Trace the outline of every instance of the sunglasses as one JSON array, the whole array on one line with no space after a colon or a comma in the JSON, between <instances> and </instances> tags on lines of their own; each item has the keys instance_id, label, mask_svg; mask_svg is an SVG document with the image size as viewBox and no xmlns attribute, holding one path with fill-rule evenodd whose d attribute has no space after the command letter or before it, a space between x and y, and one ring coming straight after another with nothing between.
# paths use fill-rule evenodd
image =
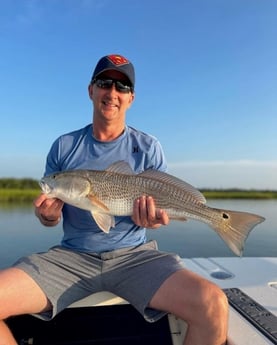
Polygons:
<instances>
[{"instance_id":1,"label":"sunglasses","mask_svg":"<svg viewBox=\"0 0 277 345\"><path fill-rule=\"evenodd\" d=\"M133 92L133 87L118 80L112 79L94 79L93 83L95 83L97 87L104 89L108 89L112 88L113 83L114 84L117 91L122 93L126 93Z\"/></svg>"}]
</instances>

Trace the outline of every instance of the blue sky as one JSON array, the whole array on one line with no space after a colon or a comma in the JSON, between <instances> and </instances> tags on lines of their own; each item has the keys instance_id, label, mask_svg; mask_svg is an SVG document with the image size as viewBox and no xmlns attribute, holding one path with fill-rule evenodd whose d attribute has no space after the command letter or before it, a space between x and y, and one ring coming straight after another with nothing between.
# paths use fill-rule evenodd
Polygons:
<instances>
[{"instance_id":1,"label":"blue sky","mask_svg":"<svg viewBox=\"0 0 277 345\"><path fill-rule=\"evenodd\" d=\"M39 178L43 174L45 157L54 139L61 134L81 127L92 121L92 106L87 95L87 86L96 63L102 55L117 53L124 55L134 63L136 70L136 99L127 116L127 123L154 135L160 139L168 160L170 172L199 187L277 189L277 137L276 133L277 125L277 2L273 0L131 0L17 0L1 0L0 5L0 72L2 83L0 95L1 131L0 140L0 177L28 177Z\"/></svg>"}]
</instances>

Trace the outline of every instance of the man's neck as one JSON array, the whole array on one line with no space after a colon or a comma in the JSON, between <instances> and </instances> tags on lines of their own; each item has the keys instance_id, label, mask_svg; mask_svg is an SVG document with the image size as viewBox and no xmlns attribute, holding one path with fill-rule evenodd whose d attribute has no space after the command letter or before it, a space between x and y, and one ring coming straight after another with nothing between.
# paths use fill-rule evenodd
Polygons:
<instances>
[{"instance_id":1,"label":"man's neck","mask_svg":"<svg viewBox=\"0 0 277 345\"><path fill-rule=\"evenodd\" d=\"M123 133L125 129L125 125L117 126L119 125L115 126L111 125L112 126L100 126L93 123L92 132L92 136L93 134L94 138L100 141L111 141L116 139Z\"/></svg>"}]
</instances>

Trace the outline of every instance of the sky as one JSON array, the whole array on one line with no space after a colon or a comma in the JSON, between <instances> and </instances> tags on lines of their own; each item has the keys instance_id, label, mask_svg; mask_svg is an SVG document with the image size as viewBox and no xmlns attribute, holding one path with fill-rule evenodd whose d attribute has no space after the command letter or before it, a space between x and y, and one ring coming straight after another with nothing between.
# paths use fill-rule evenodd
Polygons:
<instances>
[{"instance_id":1,"label":"sky","mask_svg":"<svg viewBox=\"0 0 277 345\"><path fill-rule=\"evenodd\" d=\"M45 159L52 143L58 136L86 125L92 121L92 105L86 91L94 68L100 57L109 54L122 54L132 61L136 70L136 99L126 115L128 124L153 135L160 140L167 158L170 173L179 177L199 188L277 189L277 43L277 0L121 0L0 0L0 114L1 118L0 143L0 177L28 177L39 179L44 171Z\"/></svg>"}]
</instances>

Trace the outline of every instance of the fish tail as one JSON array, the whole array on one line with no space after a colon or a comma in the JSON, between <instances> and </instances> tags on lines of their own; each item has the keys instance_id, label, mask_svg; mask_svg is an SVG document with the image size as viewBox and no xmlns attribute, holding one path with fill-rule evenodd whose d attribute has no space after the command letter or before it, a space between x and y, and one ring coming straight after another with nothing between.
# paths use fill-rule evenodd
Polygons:
<instances>
[{"instance_id":1,"label":"fish tail","mask_svg":"<svg viewBox=\"0 0 277 345\"><path fill-rule=\"evenodd\" d=\"M213 224L212 228L215 230L224 241L235 254L241 257L243 252L245 242L249 234L254 227L266 219L258 215L249 213L243 212L224 210L220 210L222 217L222 222L220 222L216 225Z\"/></svg>"}]
</instances>

